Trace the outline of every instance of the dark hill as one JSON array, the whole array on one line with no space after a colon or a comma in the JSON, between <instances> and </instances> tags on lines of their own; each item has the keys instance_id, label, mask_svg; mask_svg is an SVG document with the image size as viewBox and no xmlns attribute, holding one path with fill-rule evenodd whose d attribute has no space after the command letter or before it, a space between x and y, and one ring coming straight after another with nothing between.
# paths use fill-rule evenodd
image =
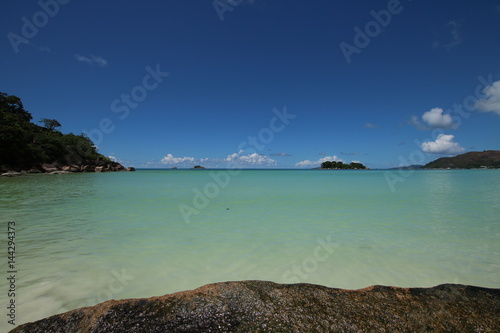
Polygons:
<instances>
[{"instance_id":1,"label":"dark hill","mask_svg":"<svg viewBox=\"0 0 500 333\"><path fill-rule=\"evenodd\" d=\"M427 164L422 168L427 169L445 169L449 168L454 169L461 169L484 168L489 168L493 169L500 168L500 151L490 150L480 152L470 152L452 157L440 158Z\"/></svg>"},{"instance_id":2,"label":"dark hill","mask_svg":"<svg viewBox=\"0 0 500 333\"><path fill-rule=\"evenodd\" d=\"M126 169L120 164L112 161L107 157L99 153L96 147L89 137L84 134L76 135L72 133L64 134L58 130L61 125L57 120L44 118L39 121L43 126L31 122L32 116L30 112L26 111L20 98L0 92L0 172L7 171L56 172L61 171L65 172L92 171L117 171ZM17 174L10 172L8 176Z\"/></svg>"}]
</instances>

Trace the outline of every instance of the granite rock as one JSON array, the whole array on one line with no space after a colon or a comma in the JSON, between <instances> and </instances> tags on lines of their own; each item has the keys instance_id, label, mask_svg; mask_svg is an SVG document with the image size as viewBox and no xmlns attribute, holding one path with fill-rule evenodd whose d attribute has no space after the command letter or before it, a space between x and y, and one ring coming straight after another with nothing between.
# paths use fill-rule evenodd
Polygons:
<instances>
[{"instance_id":1,"label":"granite rock","mask_svg":"<svg viewBox=\"0 0 500 333\"><path fill-rule=\"evenodd\" d=\"M11 333L30 332L77 332L81 333L98 332L431 332L500 332L500 289L490 289L471 286L446 284L430 288L404 288L376 286L358 290L335 289L317 285L305 284L285 285L262 281L243 281L211 284L194 290L143 299L113 300L101 303L92 307L81 308L17 327Z\"/></svg>"},{"instance_id":2,"label":"granite rock","mask_svg":"<svg viewBox=\"0 0 500 333\"><path fill-rule=\"evenodd\" d=\"M45 172L49 173L52 172L60 170L58 168L58 167L53 164L42 164L41 167L41 169Z\"/></svg>"},{"instance_id":3,"label":"granite rock","mask_svg":"<svg viewBox=\"0 0 500 333\"><path fill-rule=\"evenodd\" d=\"M14 171L8 171L4 173L0 173L2 174L0 176L5 177L16 177L25 175L25 173Z\"/></svg>"}]
</instances>

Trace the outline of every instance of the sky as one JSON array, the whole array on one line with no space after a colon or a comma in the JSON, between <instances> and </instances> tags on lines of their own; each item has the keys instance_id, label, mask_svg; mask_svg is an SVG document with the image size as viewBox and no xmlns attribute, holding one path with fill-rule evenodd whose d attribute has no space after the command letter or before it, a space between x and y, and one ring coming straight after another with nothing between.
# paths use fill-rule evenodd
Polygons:
<instances>
[{"instance_id":1,"label":"sky","mask_svg":"<svg viewBox=\"0 0 500 333\"><path fill-rule=\"evenodd\" d=\"M0 5L0 91L20 97L35 121L46 118L59 120L62 133L87 134L103 154L128 166L143 168L188 168L197 165L214 168L312 168L327 160L362 163L371 168L385 168L414 164L424 164L440 157L455 155L470 151L495 150L500 149L500 0L463 1L395 0L385 1L369 0L227 0L107 1L51 0L29 1L1 0Z\"/></svg>"}]
</instances>

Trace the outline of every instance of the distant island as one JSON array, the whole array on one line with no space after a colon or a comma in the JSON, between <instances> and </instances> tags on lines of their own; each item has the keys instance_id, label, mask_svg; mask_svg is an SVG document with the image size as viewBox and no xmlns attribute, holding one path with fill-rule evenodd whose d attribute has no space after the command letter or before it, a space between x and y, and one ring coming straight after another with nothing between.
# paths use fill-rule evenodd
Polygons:
<instances>
[{"instance_id":1,"label":"distant island","mask_svg":"<svg viewBox=\"0 0 500 333\"><path fill-rule=\"evenodd\" d=\"M356 162L352 162L349 164L344 164L343 162L337 161L326 161L322 163L320 168L318 169L331 169L335 170L354 169L367 169L363 164Z\"/></svg>"},{"instance_id":2,"label":"distant island","mask_svg":"<svg viewBox=\"0 0 500 333\"><path fill-rule=\"evenodd\" d=\"M424 169L496 169L500 168L500 151L494 150L486 150L482 152L470 152L459 155L452 157L448 157L440 158L431 162L427 164L422 167Z\"/></svg>"},{"instance_id":3,"label":"distant island","mask_svg":"<svg viewBox=\"0 0 500 333\"><path fill-rule=\"evenodd\" d=\"M61 125L57 120L44 118L39 121L43 126L38 125L31 122L33 118L30 112L26 111L19 97L0 92L0 173L5 176L14 176L26 173L52 173L89 172L120 171L124 170L133 171L135 168L126 168L119 163L111 160L98 152L96 147L90 138L84 134L76 135L72 133L64 134L59 131Z\"/></svg>"},{"instance_id":4,"label":"distant island","mask_svg":"<svg viewBox=\"0 0 500 333\"><path fill-rule=\"evenodd\" d=\"M403 166L391 168L387 169L389 170L415 170L422 169L423 167L423 165L410 165L408 166Z\"/></svg>"}]
</instances>

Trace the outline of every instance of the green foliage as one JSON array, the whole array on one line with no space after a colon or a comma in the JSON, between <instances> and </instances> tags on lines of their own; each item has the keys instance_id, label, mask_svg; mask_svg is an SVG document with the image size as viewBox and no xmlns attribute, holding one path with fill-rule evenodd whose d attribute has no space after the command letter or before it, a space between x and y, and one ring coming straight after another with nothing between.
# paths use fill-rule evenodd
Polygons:
<instances>
[{"instance_id":1,"label":"green foliage","mask_svg":"<svg viewBox=\"0 0 500 333\"><path fill-rule=\"evenodd\" d=\"M496 168L496 169L500 168L500 151L487 150L482 152L470 152L459 155L452 157L448 157L440 158L431 162L427 164L422 168L426 169L431 169L435 168L440 169L461 169L484 168Z\"/></svg>"},{"instance_id":2,"label":"green foliage","mask_svg":"<svg viewBox=\"0 0 500 333\"><path fill-rule=\"evenodd\" d=\"M44 123L44 127L31 123L32 117L30 113L24 109L22 102L18 97L9 95L0 92L0 169L25 169L38 166L43 163L52 163L64 165L74 164L79 165L103 165L111 162L108 158L98 153L94 144L86 135L64 134L56 130L62 125L56 120L44 118L39 122Z\"/></svg>"},{"instance_id":3,"label":"green foliage","mask_svg":"<svg viewBox=\"0 0 500 333\"><path fill-rule=\"evenodd\" d=\"M57 120L53 119L42 118L39 122L44 124L44 127L50 131L53 131L61 127L61 125Z\"/></svg>"},{"instance_id":4,"label":"green foliage","mask_svg":"<svg viewBox=\"0 0 500 333\"><path fill-rule=\"evenodd\" d=\"M21 101L20 98L12 95L8 95L5 93L0 92L0 112L2 116L7 116L18 119L27 121L29 122L32 118L31 114L25 110Z\"/></svg>"},{"instance_id":5,"label":"green foliage","mask_svg":"<svg viewBox=\"0 0 500 333\"><path fill-rule=\"evenodd\" d=\"M356 162L351 162L349 166L350 166L351 169L366 169L366 168L363 164Z\"/></svg>"},{"instance_id":6,"label":"green foliage","mask_svg":"<svg viewBox=\"0 0 500 333\"><path fill-rule=\"evenodd\" d=\"M337 161L326 161L321 164L321 168L324 169L366 169L366 168L363 164L355 162L351 162L350 164L344 164L343 162Z\"/></svg>"},{"instance_id":7,"label":"green foliage","mask_svg":"<svg viewBox=\"0 0 500 333\"><path fill-rule=\"evenodd\" d=\"M321 164L321 168L326 169L332 169L333 167L333 163L337 163L336 162L326 161Z\"/></svg>"}]
</instances>

